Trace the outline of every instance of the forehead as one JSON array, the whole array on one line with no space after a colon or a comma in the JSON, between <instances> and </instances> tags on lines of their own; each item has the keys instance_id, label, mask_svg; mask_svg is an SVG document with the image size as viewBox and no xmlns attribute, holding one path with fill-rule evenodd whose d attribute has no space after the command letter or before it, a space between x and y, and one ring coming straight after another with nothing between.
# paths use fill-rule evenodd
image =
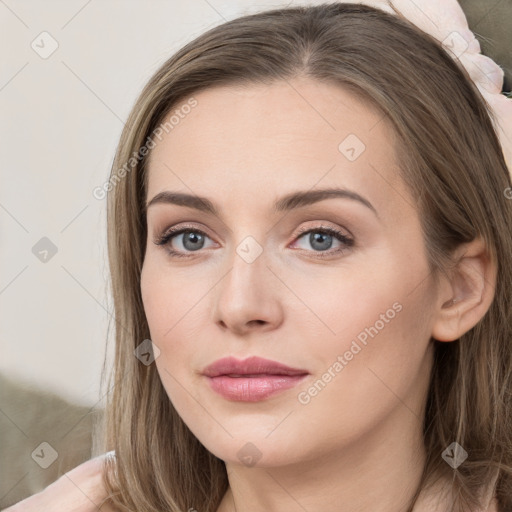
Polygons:
<instances>
[{"instance_id":1,"label":"forehead","mask_svg":"<svg viewBox=\"0 0 512 512\"><path fill-rule=\"evenodd\" d=\"M167 121L174 115L172 127L156 144L150 155L147 198L167 189L207 196L235 205L237 199L243 204L263 207L262 201L268 201L269 207L277 197L294 190L340 186L353 189L371 198L372 203L383 208L390 195L402 196L407 193L398 177L394 133L384 115L361 96L335 85L302 78L265 85L224 86L211 88L195 94L196 106L179 111L187 100L175 105L167 117Z\"/></svg>"}]
</instances>

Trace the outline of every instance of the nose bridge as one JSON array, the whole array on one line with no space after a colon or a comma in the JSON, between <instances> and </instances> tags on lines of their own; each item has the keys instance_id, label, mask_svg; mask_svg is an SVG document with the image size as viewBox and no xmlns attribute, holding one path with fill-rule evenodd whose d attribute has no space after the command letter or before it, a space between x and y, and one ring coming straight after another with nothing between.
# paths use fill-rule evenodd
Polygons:
<instances>
[{"instance_id":1,"label":"nose bridge","mask_svg":"<svg viewBox=\"0 0 512 512\"><path fill-rule=\"evenodd\" d=\"M279 290L275 282L275 277L268 267L270 261L267 246L264 241L260 242L252 235L242 235L232 247L232 252L229 256L229 270L224 276L219 284L215 299L214 311L215 321L237 330L242 331L250 322L267 323L275 324L281 310L278 297Z\"/></svg>"},{"instance_id":2,"label":"nose bridge","mask_svg":"<svg viewBox=\"0 0 512 512\"><path fill-rule=\"evenodd\" d=\"M227 286L233 296L239 295L244 296L248 294L261 296L262 288L269 285L267 276L270 272L267 266L269 261L267 244L263 241L260 243L253 235L247 235L242 237L241 241L234 245L232 253L229 258L231 270L226 276Z\"/></svg>"}]
</instances>

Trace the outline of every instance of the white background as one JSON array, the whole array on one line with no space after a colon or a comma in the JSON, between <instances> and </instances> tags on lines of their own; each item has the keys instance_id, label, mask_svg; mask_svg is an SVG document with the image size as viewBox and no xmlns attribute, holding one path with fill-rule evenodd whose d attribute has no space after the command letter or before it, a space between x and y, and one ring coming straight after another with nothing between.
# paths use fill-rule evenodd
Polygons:
<instances>
[{"instance_id":1,"label":"white background","mask_svg":"<svg viewBox=\"0 0 512 512\"><path fill-rule=\"evenodd\" d=\"M112 302L108 293L108 269L106 247L106 202L93 197L92 191L108 179L114 152L125 120L142 87L162 63L179 48L209 28L237 16L269 8L310 2L188 0L184 1L119 1L107 0L53 1L1 0L0 8L0 372L41 388L56 392L65 398L87 405L96 404L100 397L100 373L105 353L108 317L112 314ZM57 248L57 253L44 264L32 252L32 247L43 237L48 237ZM41 32L48 32L58 43L58 49L45 60L31 47L32 42L49 49L50 39L41 42Z\"/></svg>"}]
</instances>

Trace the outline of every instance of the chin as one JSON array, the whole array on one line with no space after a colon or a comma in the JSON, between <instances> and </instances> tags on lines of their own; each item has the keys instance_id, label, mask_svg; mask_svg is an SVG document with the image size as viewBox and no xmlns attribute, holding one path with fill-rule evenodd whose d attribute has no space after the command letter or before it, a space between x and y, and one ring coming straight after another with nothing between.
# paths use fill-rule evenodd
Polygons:
<instances>
[{"instance_id":1,"label":"chin","mask_svg":"<svg viewBox=\"0 0 512 512\"><path fill-rule=\"evenodd\" d=\"M268 436L271 429L263 433L257 429L252 430L247 428L236 431L228 430L233 433L233 439L223 431L220 437L212 438L211 432L205 437L196 436L207 450L226 463L251 467L267 468L284 466L296 463L309 458L311 454L306 450L300 436L292 436L283 430L280 436L275 432Z\"/></svg>"}]
</instances>

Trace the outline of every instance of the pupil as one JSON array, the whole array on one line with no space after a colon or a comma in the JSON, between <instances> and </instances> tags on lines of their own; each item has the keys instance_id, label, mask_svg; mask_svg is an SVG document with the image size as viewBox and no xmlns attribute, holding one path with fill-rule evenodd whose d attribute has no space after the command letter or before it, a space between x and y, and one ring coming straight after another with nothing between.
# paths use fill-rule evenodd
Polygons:
<instances>
[{"instance_id":1,"label":"pupil","mask_svg":"<svg viewBox=\"0 0 512 512\"><path fill-rule=\"evenodd\" d=\"M195 244L202 242L202 235L192 232L187 232L183 242L185 247L190 250L197 250L195 249L201 248L194 245ZM192 245L191 247L189 244L190 242Z\"/></svg>"},{"instance_id":2,"label":"pupil","mask_svg":"<svg viewBox=\"0 0 512 512\"><path fill-rule=\"evenodd\" d=\"M323 233L310 233L310 242L312 247L321 250L329 249L332 241L332 235L327 234ZM320 242L320 245L317 243ZM327 244L326 242L327 239Z\"/></svg>"}]
</instances>

